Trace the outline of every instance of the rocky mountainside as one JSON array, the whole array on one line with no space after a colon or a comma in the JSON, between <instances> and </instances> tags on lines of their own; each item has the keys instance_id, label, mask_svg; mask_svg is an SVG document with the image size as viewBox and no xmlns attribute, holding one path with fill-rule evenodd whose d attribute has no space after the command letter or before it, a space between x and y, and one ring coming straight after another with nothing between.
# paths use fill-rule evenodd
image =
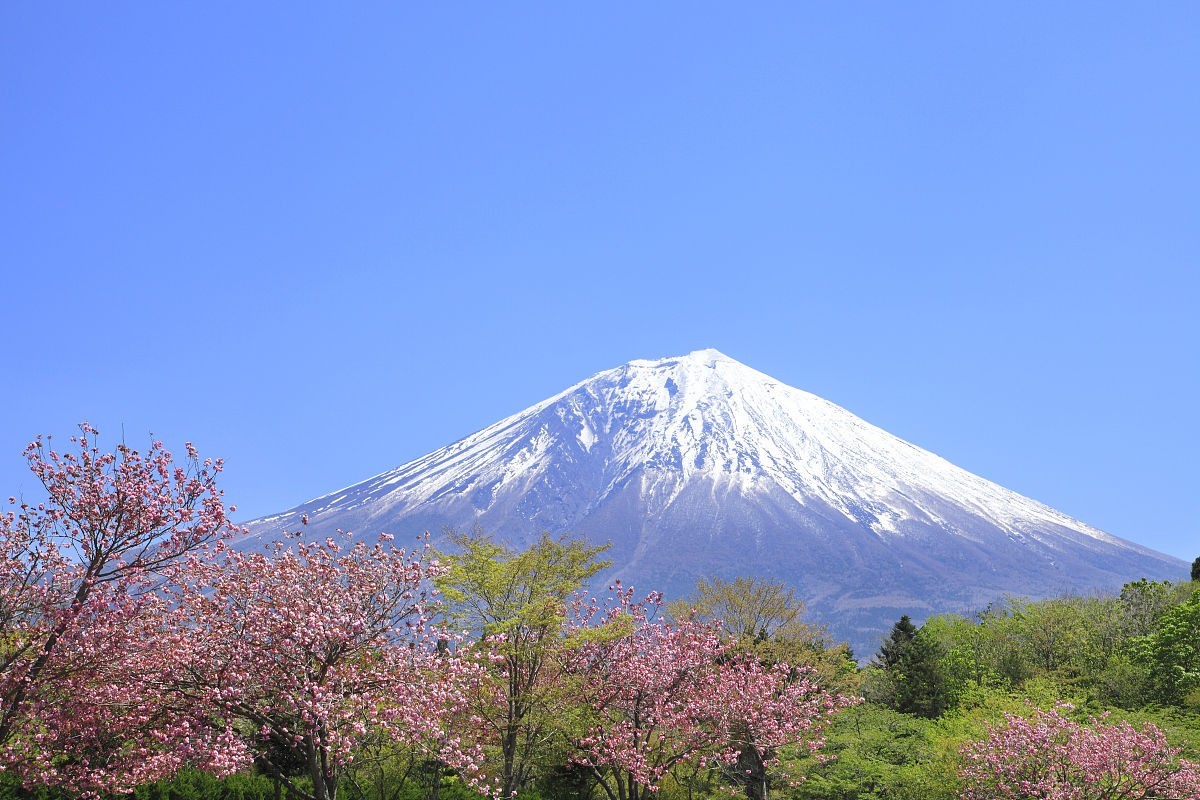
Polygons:
<instances>
[{"instance_id":1,"label":"rocky mountainside","mask_svg":"<svg viewBox=\"0 0 1200 800\"><path fill-rule=\"evenodd\" d=\"M971 473L867 423L833 403L779 382L712 349L676 358L633 362L594 376L483 430L402 466L250 525L259 539L296 526L307 513L311 529L403 534L478 526L519 548L543 531L580 533L592 541L611 541L613 568L603 576L677 596L691 591L698 576L758 575L783 580L808 602L810 614L866 657L902 612L918 620L935 612L977 609L1006 594L1040 596L1117 587L1130 580L1186 577L1184 562L1112 536Z\"/></svg>"}]
</instances>

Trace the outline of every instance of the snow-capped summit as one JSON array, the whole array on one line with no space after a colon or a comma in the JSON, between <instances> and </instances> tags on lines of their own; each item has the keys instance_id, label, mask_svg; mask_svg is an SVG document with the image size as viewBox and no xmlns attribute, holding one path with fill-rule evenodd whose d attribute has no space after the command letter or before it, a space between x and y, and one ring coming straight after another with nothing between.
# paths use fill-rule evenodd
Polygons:
<instances>
[{"instance_id":1,"label":"snow-capped summit","mask_svg":"<svg viewBox=\"0 0 1200 800\"><path fill-rule=\"evenodd\" d=\"M1185 563L1094 529L1029 498L973 475L868 423L826 400L785 385L712 349L655 361L638 360L598 374L455 443L361 483L252 524L259 536L296 525L301 514L308 514L311 527L397 534L477 525L519 548L542 531L580 533L595 542L612 541L613 569L603 577L676 593L690 592L699 576L760 575L784 580L807 600L814 617L867 653L896 617L977 608L1005 594L1045 595L1110 587L1143 577L1182 577Z\"/></svg>"}]
</instances>

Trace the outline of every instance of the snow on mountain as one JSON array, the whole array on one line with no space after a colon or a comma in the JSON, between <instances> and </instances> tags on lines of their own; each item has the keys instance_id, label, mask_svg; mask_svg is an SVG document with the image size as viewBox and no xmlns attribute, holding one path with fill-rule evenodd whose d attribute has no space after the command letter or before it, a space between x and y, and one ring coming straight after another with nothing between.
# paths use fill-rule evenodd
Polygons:
<instances>
[{"instance_id":1,"label":"snow on mountain","mask_svg":"<svg viewBox=\"0 0 1200 800\"><path fill-rule=\"evenodd\" d=\"M544 530L582 534L592 541L612 541L613 569L602 577L687 594L701 575L759 575L786 581L809 603L811 613L866 656L901 612L920 619L934 612L976 609L1006 594L1037 596L1114 587L1138 578L1180 578L1187 572L1183 562L1099 531L1053 509L967 472L809 393L789 387L712 349L676 358L633 362L599 374L455 443L375 477L251 524L260 539L298 525L300 514L309 514L310 529L405 533L477 526L520 548Z\"/></svg>"}]
</instances>

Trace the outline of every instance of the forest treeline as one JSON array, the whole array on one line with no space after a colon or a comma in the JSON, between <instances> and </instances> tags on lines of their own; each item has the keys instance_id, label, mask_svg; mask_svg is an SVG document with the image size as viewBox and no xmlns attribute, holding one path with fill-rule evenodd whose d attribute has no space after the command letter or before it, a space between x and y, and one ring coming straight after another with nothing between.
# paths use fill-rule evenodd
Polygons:
<instances>
[{"instance_id":1,"label":"forest treeline","mask_svg":"<svg viewBox=\"0 0 1200 800\"><path fill-rule=\"evenodd\" d=\"M1008 598L972 615L938 614L916 627L906 616L899 619L869 664L857 673L863 704L841 714L828 735L827 751L837 758L812 767L796 798L1096 797L1197 797L1194 783L1168 790L1165 784L1134 780L1136 754L1116 755L1116 745L1149 751L1165 746L1139 740L1147 726L1193 764L1200 756L1200 559L1196 560L1190 582L1131 581L1117 594L1044 599ZM1016 720L1037 722L1043 735L1058 732L1040 745L1015 737ZM984 742L996 757L983 769L974 768L967 754ZM1089 773L1083 764L1097 758L1118 788L1097 780L1098 768ZM1088 741L1097 731L1116 740L1107 744Z\"/></svg>"},{"instance_id":2,"label":"forest treeline","mask_svg":"<svg viewBox=\"0 0 1200 800\"><path fill-rule=\"evenodd\" d=\"M866 665L804 616L803 604L782 584L751 577L701 580L691 596L671 600L616 584L598 596L581 590L605 565L605 547L541 534L522 550L508 548L479 531L445 533L443 548L295 532L259 552L241 552L217 483L221 462L202 460L191 446L178 462L156 441L143 453L123 445L105 453L89 425L62 452L40 438L24 454L47 493L44 503L18 502L0 520L0 794L45 800L130 794L143 800L463 800L474 796L611 800L746 798L1200 798L1200 558L1189 583L1134 581L1112 596L1004 600L972 616L938 615L918 626L901 617Z\"/></svg>"}]
</instances>

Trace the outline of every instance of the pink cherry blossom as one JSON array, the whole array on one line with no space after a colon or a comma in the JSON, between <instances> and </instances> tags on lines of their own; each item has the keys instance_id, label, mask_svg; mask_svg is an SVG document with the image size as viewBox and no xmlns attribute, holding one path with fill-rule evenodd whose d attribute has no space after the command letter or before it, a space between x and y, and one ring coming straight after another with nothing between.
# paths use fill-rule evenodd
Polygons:
<instances>
[{"instance_id":1,"label":"pink cherry blossom","mask_svg":"<svg viewBox=\"0 0 1200 800\"><path fill-rule=\"evenodd\" d=\"M162 633L179 673L166 690L204 699L226 730L247 722L256 733L249 743L270 771L274 752L299 756L313 785L311 795L275 769L294 794L316 800L335 800L341 777L367 736L385 735L397 743L426 748L429 753L457 765L479 760L444 723L465 707L465 694L475 674L470 662L438 653L438 633L428 625L432 599L428 582L434 572L420 548L414 553L393 546L383 537L373 547L344 535L310 543L297 536L277 544L270 553L225 552L220 559L193 559L189 565L190 583L174 591L173 625Z\"/></svg>"},{"instance_id":2,"label":"pink cherry blossom","mask_svg":"<svg viewBox=\"0 0 1200 800\"><path fill-rule=\"evenodd\" d=\"M757 660L733 653L732 644L722 640L720 622L702 623L689 619L665 621L657 617L663 598L656 592L637 602L631 590L618 586L608 607L581 603L575 626L577 632L596 627L601 633L580 637L583 642L571 655L572 668L582 679L583 692L594 716L592 725L577 742L576 763L592 768L610 799L636 800L656 791L667 773L677 765L693 761L730 772L747 758L756 764L736 783L751 786L764 798L769 781L767 771L778 763L779 749L799 745L816 752L823 743L819 733L838 710L853 701L819 690L805 670L763 666Z\"/></svg>"},{"instance_id":3,"label":"pink cherry blossom","mask_svg":"<svg viewBox=\"0 0 1200 800\"><path fill-rule=\"evenodd\" d=\"M1029 716L1005 715L1005 723L990 728L986 739L969 744L959 752L964 762L959 773L964 783L963 800L1022 800L1029 797L1050 800L1135 800L1154 797L1200 798L1200 770L1195 764L1179 758L1179 750L1169 746L1162 731L1148 722L1138 729L1126 722L1112 723L1105 718L1092 718L1085 726L1066 717L1073 707L1065 702L1048 711L1034 708Z\"/></svg>"},{"instance_id":4,"label":"pink cherry blossom","mask_svg":"<svg viewBox=\"0 0 1200 800\"><path fill-rule=\"evenodd\" d=\"M39 438L24 451L30 467L47 492L46 500L36 505L11 500L17 508L0 516L0 768L16 774L26 784L60 785L85 795L103 791L127 791L138 784L170 773L193 757L218 771L226 765L213 749L174 742L172 733L190 723L194 708L161 695L140 677L160 667L142 648L166 610L155 589L173 580L184 558L221 545L236 529L229 523L215 479L222 467L220 461L201 460L189 443L187 465L176 465L160 441L152 443L144 454L121 443L111 454L96 446L97 430L84 422L68 453L51 449L49 438ZM223 733L204 734L214 743Z\"/></svg>"}]
</instances>

